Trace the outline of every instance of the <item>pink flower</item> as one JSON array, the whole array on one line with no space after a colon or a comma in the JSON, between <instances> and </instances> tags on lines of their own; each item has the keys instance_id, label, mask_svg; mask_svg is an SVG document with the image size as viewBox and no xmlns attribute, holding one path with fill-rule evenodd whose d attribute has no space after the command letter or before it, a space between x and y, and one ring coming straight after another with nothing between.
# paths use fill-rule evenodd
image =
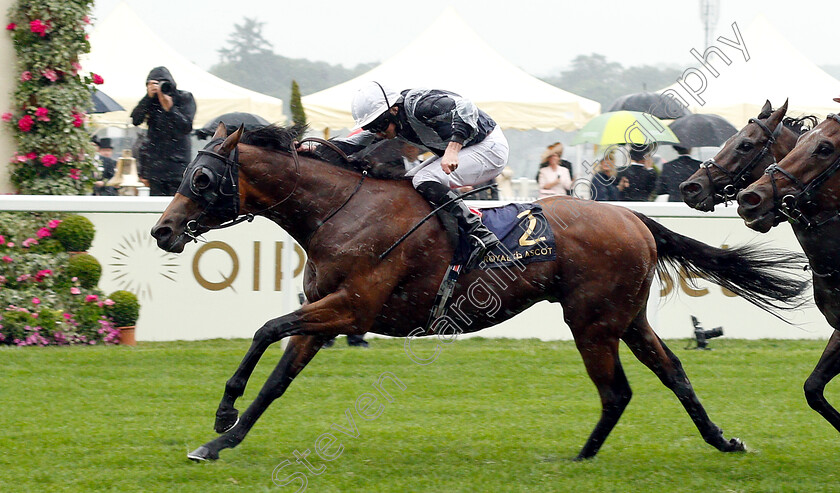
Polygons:
<instances>
[{"instance_id":1,"label":"pink flower","mask_svg":"<svg viewBox=\"0 0 840 493\"><path fill-rule=\"evenodd\" d=\"M26 115L18 121L18 126L21 131L26 132L30 131L34 123L34 121L30 115Z\"/></svg>"},{"instance_id":2,"label":"pink flower","mask_svg":"<svg viewBox=\"0 0 840 493\"><path fill-rule=\"evenodd\" d=\"M90 19L88 15L85 15L82 19L86 24L90 24Z\"/></svg>"},{"instance_id":3,"label":"pink flower","mask_svg":"<svg viewBox=\"0 0 840 493\"><path fill-rule=\"evenodd\" d=\"M80 114L76 113L75 113L71 116L73 116L73 120L72 124L77 128L81 127L84 123L84 116Z\"/></svg>"},{"instance_id":4,"label":"pink flower","mask_svg":"<svg viewBox=\"0 0 840 493\"><path fill-rule=\"evenodd\" d=\"M63 318L65 318L65 320L70 320L72 317L73 316L69 313L65 313L67 312L63 313L62 314Z\"/></svg>"},{"instance_id":5,"label":"pink flower","mask_svg":"<svg viewBox=\"0 0 840 493\"><path fill-rule=\"evenodd\" d=\"M44 107L40 107L36 109L35 114L36 119L40 121L50 121L50 118L48 116L49 110Z\"/></svg>"},{"instance_id":6,"label":"pink flower","mask_svg":"<svg viewBox=\"0 0 840 493\"><path fill-rule=\"evenodd\" d=\"M85 302L91 302L98 301L98 296L96 295L90 294L92 295L87 295L85 298Z\"/></svg>"},{"instance_id":7,"label":"pink flower","mask_svg":"<svg viewBox=\"0 0 840 493\"><path fill-rule=\"evenodd\" d=\"M45 167L49 167L57 163L58 161L57 157L54 155L50 154L46 154L41 157L41 161Z\"/></svg>"},{"instance_id":8,"label":"pink flower","mask_svg":"<svg viewBox=\"0 0 840 493\"><path fill-rule=\"evenodd\" d=\"M12 30L16 29L17 25L14 23L10 23L6 25L6 30L12 31Z\"/></svg>"},{"instance_id":9,"label":"pink flower","mask_svg":"<svg viewBox=\"0 0 840 493\"><path fill-rule=\"evenodd\" d=\"M111 306L115 304L115 302L109 298L105 300L104 303L107 306Z\"/></svg>"},{"instance_id":10,"label":"pink flower","mask_svg":"<svg viewBox=\"0 0 840 493\"><path fill-rule=\"evenodd\" d=\"M58 78L58 75L56 71L52 69L47 69L42 72L42 75L51 81L55 82Z\"/></svg>"},{"instance_id":11,"label":"pink flower","mask_svg":"<svg viewBox=\"0 0 840 493\"><path fill-rule=\"evenodd\" d=\"M32 79L32 73L29 71L25 71L21 74L20 79L22 82L26 82Z\"/></svg>"},{"instance_id":12,"label":"pink flower","mask_svg":"<svg viewBox=\"0 0 840 493\"><path fill-rule=\"evenodd\" d=\"M26 157L27 160L34 160L38 157L36 153L34 152L29 152L31 153L27 153L25 157Z\"/></svg>"},{"instance_id":13,"label":"pink flower","mask_svg":"<svg viewBox=\"0 0 840 493\"><path fill-rule=\"evenodd\" d=\"M5 240L6 241L4 236L2 235L0 235L0 245L1 245L5 244Z\"/></svg>"},{"instance_id":14,"label":"pink flower","mask_svg":"<svg viewBox=\"0 0 840 493\"><path fill-rule=\"evenodd\" d=\"M75 276L71 278L72 283L73 282L77 282L78 281L78 277L75 277Z\"/></svg>"},{"instance_id":15,"label":"pink flower","mask_svg":"<svg viewBox=\"0 0 840 493\"><path fill-rule=\"evenodd\" d=\"M36 297L33 297L31 301L32 301L33 304L37 305L41 303L40 299Z\"/></svg>"},{"instance_id":16,"label":"pink flower","mask_svg":"<svg viewBox=\"0 0 840 493\"><path fill-rule=\"evenodd\" d=\"M71 168L69 175L73 180L80 180L80 170L76 168Z\"/></svg>"},{"instance_id":17,"label":"pink flower","mask_svg":"<svg viewBox=\"0 0 840 493\"><path fill-rule=\"evenodd\" d=\"M78 62L72 62L71 65L72 69L71 71L72 75L76 75L82 68L82 65Z\"/></svg>"},{"instance_id":18,"label":"pink flower","mask_svg":"<svg viewBox=\"0 0 840 493\"><path fill-rule=\"evenodd\" d=\"M11 248L12 246L13 248L15 244L13 242L9 242L8 241L7 246Z\"/></svg>"},{"instance_id":19,"label":"pink flower","mask_svg":"<svg viewBox=\"0 0 840 493\"><path fill-rule=\"evenodd\" d=\"M22 282L26 281L31 277L30 274L23 274L19 276L18 275L17 282Z\"/></svg>"},{"instance_id":20,"label":"pink flower","mask_svg":"<svg viewBox=\"0 0 840 493\"><path fill-rule=\"evenodd\" d=\"M70 289L70 293L73 295L77 295L81 293L80 289L77 287L71 287Z\"/></svg>"},{"instance_id":21,"label":"pink flower","mask_svg":"<svg viewBox=\"0 0 840 493\"><path fill-rule=\"evenodd\" d=\"M45 277L46 276L52 275L53 271L49 269L45 269L40 271L37 273L37 276Z\"/></svg>"},{"instance_id":22,"label":"pink flower","mask_svg":"<svg viewBox=\"0 0 840 493\"><path fill-rule=\"evenodd\" d=\"M22 246L25 248L29 248L30 246L34 244L38 244L38 241L34 238L28 238L22 242Z\"/></svg>"},{"instance_id":23,"label":"pink flower","mask_svg":"<svg viewBox=\"0 0 840 493\"><path fill-rule=\"evenodd\" d=\"M2 257L2 261L6 263L12 263L13 261L13 259L7 255L7 256ZM11 243L10 244L11 246Z\"/></svg>"},{"instance_id":24,"label":"pink flower","mask_svg":"<svg viewBox=\"0 0 840 493\"><path fill-rule=\"evenodd\" d=\"M73 156L69 153L66 153L61 159L61 161L65 163L70 162L73 160Z\"/></svg>"},{"instance_id":25,"label":"pink flower","mask_svg":"<svg viewBox=\"0 0 840 493\"><path fill-rule=\"evenodd\" d=\"M50 220L47 225L47 227L51 229L54 229L63 221L56 219L52 220Z\"/></svg>"},{"instance_id":26,"label":"pink flower","mask_svg":"<svg viewBox=\"0 0 840 493\"><path fill-rule=\"evenodd\" d=\"M17 155L16 153L12 161L22 162L26 162L27 160L26 156L22 155Z\"/></svg>"},{"instance_id":27,"label":"pink flower","mask_svg":"<svg viewBox=\"0 0 840 493\"><path fill-rule=\"evenodd\" d=\"M51 236L51 231L46 227L41 227L37 232L38 239L39 238L43 238Z\"/></svg>"},{"instance_id":28,"label":"pink flower","mask_svg":"<svg viewBox=\"0 0 840 493\"><path fill-rule=\"evenodd\" d=\"M10 122L11 121L13 117L12 113L8 112L1 114L0 119L1 119L6 122Z\"/></svg>"},{"instance_id":29,"label":"pink flower","mask_svg":"<svg viewBox=\"0 0 840 493\"><path fill-rule=\"evenodd\" d=\"M30 28L31 32L40 34L41 37L44 37L46 35L46 31L47 25L42 23L40 19L37 19L30 21Z\"/></svg>"},{"instance_id":30,"label":"pink flower","mask_svg":"<svg viewBox=\"0 0 840 493\"><path fill-rule=\"evenodd\" d=\"M92 77L93 83L99 85L104 83L104 79L99 75L94 73L92 73Z\"/></svg>"}]
</instances>

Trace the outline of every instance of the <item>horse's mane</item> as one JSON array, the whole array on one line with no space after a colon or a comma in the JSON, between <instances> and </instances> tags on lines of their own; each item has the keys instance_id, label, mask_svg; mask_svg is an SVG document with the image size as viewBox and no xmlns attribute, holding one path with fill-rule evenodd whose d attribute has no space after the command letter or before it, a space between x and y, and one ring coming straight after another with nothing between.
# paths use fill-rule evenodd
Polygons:
<instances>
[{"instance_id":1,"label":"horse's mane","mask_svg":"<svg viewBox=\"0 0 840 493\"><path fill-rule=\"evenodd\" d=\"M783 125L800 135L810 130L819 123L819 119L813 115L806 115L799 118L785 117L782 122Z\"/></svg>"},{"instance_id":2,"label":"horse's mane","mask_svg":"<svg viewBox=\"0 0 840 493\"><path fill-rule=\"evenodd\" d=\"M308 130L308 126L296 124L288 127L273 124L253 130L246 131L240 139L240 143L280 152L289 153L293 142L302 138ZM399 179L405 179L405 169L363 159L352 159L346 160L337 153L323 145L319 145L312 151L301 151L300 154L318 159L331 165L358 172L367 171L370 176L377 178L394 180Z\"/></svg>"}]
</instances>

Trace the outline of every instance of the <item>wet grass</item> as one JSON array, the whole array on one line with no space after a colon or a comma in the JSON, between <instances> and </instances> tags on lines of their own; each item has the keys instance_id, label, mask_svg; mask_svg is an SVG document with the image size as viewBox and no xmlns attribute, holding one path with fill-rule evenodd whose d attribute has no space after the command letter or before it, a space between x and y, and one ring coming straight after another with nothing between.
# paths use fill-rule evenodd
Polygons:
<instances>
[{"instance_id":1,"label":"wet grass","mask_svg":"<svg viewBox=\"0 0 840 493\"><path fill-rule=\"evenodd\" d=\"M215 409L227 380L250 343L244 340L139 344L137 348L0 348L0 491L297 491L305 477L308 491L436 491L440 492L507 491L837 491L840 435L805 404L801 387L823 349L822 341L741 341L716 339L713 352L683 351L686 341L670 341L713 420L730 436L741 437L751 450L745 454L721 454L704 443L674 396L623 347L621 357L635 396L597 458L580 463L568 460L577 453L597 420L600 403L573 343L472 339L441 346L436 361L421 367L406 355L402 340L375 339L368 350L348 348L342 342L320 354L279 401L268 410L241 446L224 452L216 463L195 464L186 459L187 452L215 436L212 430ZM356 408L386 371L405 385L405 391L384 380L393 401L382 398L365 409L371 420L362 419ZM266 352L239 407L251 400L281 354L278 347ZM433 355L435 341L415 341L411 347L419 358ZM335 457L329 462L315 455L316 440L328 432L338 439L329 448L323 438L320 452ZM830 385L826 397L840 405L840 392ZM294 457L309 450L310 471Z\"/></svg>"}]
</instances>

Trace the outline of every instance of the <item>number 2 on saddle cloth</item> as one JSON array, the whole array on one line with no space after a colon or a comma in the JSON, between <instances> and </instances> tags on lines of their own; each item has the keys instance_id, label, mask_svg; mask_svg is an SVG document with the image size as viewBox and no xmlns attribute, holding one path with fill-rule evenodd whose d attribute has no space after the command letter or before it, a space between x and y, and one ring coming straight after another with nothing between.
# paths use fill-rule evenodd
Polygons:
<instances>
[{"instance_id":1,"label":"number 2 on saddle cloth","mask_svg":"<svg viewBox=\"0 0 840 493\"><path fill-rule=\"evenodd\" d=\"M500 239L500 243L486 253L481 265L482 269L505 266L528 264L532 262L556 260L556 245L554 235L540 206L532 203L514 203L504 206L477 210L473 209L475 213L479 214L484 225ZM463 265L467 261L471 248L464 234L460 234L452 261L445 274L436 296L426 329L432 329L433 322L445 314L451 300L451 296ZM447 230L451 236L457 232Z\"/></svg>"}]
</instances>

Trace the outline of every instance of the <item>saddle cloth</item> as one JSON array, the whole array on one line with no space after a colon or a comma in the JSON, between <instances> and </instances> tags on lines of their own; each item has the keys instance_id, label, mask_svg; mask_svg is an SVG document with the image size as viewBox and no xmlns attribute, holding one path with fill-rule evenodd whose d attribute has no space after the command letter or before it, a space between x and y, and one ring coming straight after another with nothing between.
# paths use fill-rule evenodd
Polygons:
<instances>
[{"instance_id":1,"label":"saddle cloth","mask_svg":"<svg viewBox=\"0 0 840 493\"><path fill-rule=\"evenodd\" d=\"M484 260L487 268L543 261L556 260L556 245L553 232L540 206L533 203L514 203L503 206L492 208L473 209L481 218L483 224L498 237L501 243L486 253ZM452 265L463 264L469 258L470 246L466 235L460 234Z\"/></svg>"}]
</instances>

